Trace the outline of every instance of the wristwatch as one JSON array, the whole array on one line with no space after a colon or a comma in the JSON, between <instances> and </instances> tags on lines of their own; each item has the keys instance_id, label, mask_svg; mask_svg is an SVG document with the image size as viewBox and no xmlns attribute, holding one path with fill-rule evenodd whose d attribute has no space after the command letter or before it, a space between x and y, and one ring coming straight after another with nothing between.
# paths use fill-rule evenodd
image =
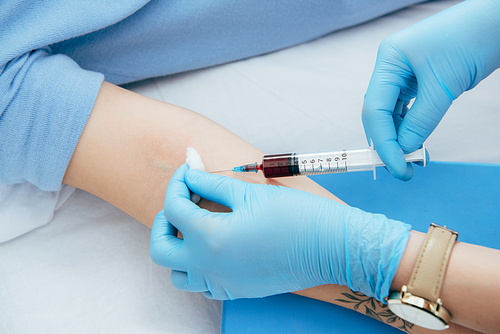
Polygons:
<instances>
[{"instance_id":1,"label":"wristwatch","mask_svg":"<svg viewBox=\"0 0 500 334\"><path fill-rule=\"evenodd\" d=\"M403 319L419 326L435 330L443 330L449 327L449 323L451 319L451 314L443 307L441 299L439 297L451 253L456 240L458 236L458 233L447 228L432 223L421 248L411 276L408 285L404 285L400 291L390 293L388 300L388 306L391 311L398 316Z\"/></svg>"}]
</instances>

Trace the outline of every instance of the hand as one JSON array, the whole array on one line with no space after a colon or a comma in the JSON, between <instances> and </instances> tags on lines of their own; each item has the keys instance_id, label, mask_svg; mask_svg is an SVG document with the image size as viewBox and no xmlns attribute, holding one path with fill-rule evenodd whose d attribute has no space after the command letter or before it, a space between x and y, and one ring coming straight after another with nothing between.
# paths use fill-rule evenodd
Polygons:
<instances>
[{"instance_id":1,"label":"hand","mask_svg":"<svg viewBox=\"0 0 500 334\"><path fill-rule=\"evenodd\" d=\"M424 142L436 127L454 100L464 92L471 89L500 66L500 2L495 0L469 0L450 8L389 37L382 42L379 48L376 64L365 98L363 113L363 122L367 138L372 140L380 157L394 176L403 180L409 180L413 174L412 166L404 160L403 153L410 153L421 147ZM407 104L415 97L414 103L408 111Z\"/></svg>"},{"instance_id":2,"label":"hand","mask_svg":"<svg viewBox=\"0 0 500 334\"><path fill-rule=\"evenodd\" d=\"M305 192L285 187L251 184L230 178L189 169L183 164L170 180L165 199L165 208L155 217L151 237L151 257L155 263L172 269L171 282L176 288L188 291L203 292L207 297L215 299L229 299L259 297L300 290L319 285L332 283L346 285L352 289L381 300L387 295L409 237L409 225L388 219L384 215L372 214ZM213 213L200 208L190 201L190 189L202 197L233 209L231 213ZM177 228L183 235L184 240L177 238Z\"/></svg>"}]
</instances>

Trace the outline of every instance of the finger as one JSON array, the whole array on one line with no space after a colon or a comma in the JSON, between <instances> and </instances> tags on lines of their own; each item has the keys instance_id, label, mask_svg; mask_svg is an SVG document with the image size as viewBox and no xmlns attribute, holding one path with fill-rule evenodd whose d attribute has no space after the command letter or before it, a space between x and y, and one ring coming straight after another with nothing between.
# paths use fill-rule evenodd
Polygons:
<instances>
[{"instance_id":1,"label":"finger","mask_svg":"<svg viewBox=\"0 0 500 334\"><path fill-rule=\"evenodd\" d=\"M192 224L191 223L199 220L201 213L207 211L202 209L201 209L190 200L190 191L185 182L185 175L189 168L185 163L179 167L170 180L166 191L164 207L163 211L165 216L171 224L172 224L186 237L189 233L189 229Z\"/></svg>"},{"instance_id":2,"label":"finger","mask_svg":"<svg viewBox=\"0 0 500 334\"><path fill-rule=\"evenodd\" d=\"M160 211L155 218L153 224L151 232L150 249L150 255L152 259L156 264L169 268L179 270L183 269L181 265L178 262L176 254L179 248L182 243L181 239L177 238L177 229L168 222L163 213L163 211Z\"/></svg>"},{"instance_id":3,"label":"finger","mask_svg":"<svg viewBox=\"0 0 500 334\"><path fill-rule=\"evenodd\" d=\"M407 180L411 178L413 174L411 164L407 164L398 142L398 123L403 121L394 116L394 112L401 108L397 101L413 99L417 90L417 84L415 76L407 60L395 45L399 44L399 38L396 34L387 38L380 44L375 67L365 97L362 118L368 142L373 141L377 152L391 174L400 179ZM405 117L404 112L399 117Z\"/></svg>"},{"instance_id":4,"label":"finger","mask_svg":"<svg viewBox=\"0 0 500 334\"><path fill-rule=\"evenodd\" d=\"M431 160L429 153L427 149L425 149L425 161L416 161L412 163L415 164L419 166L426 166Z\"/></svg>"},{"instance_id":5,"label":"finger","mask_svg":"<svg viewBox=\"0 0 500 334\"><path fill-rule=\"evenodd\" d=\"M209 290L204 292L203 293L204 296L209 299L218 300L232 300L236 299L236 297L232 295L225 289L221 287L217 287L217 288L209 286Z\"/></svg>"},{"instance_id":6,"label":"finger","mask_svg":"<svg viewBox=\"0 0 500 334\"><path fill-rule=\"evenodd\" d=\"M174 287L181 290L192 292L204 292L208 290L207 286L204 279L201 275L194 274L193 272L188 273L183 271L174 271L174 269L171 273L171 282Z\"/></svg>"},{"instance_id":7,"label":"finger","mask_svg":"<svg viewBox=\"0 0 500 334\"><path fill-rule=\"evenodd\" d=\"M397 133L401 123L404 118L405 117L408 110L407 106L409 102L404 100L399 99L396 105L395 109L393 113L393 122Z\"/></svg>"},{"instance_id":8,"label":"finger","mask_svg":"<svg viewBox=\"0 0 500 334\"><path fill-rule=\"evenodd\" d=\"M204 291L206 292L203 292L203 294L206 298L210 299L214 299L213 296L212 292L208 291Z\"/></svg>"},{"instance_id":9,"label":"finger","mask_svg":"<svg viewBox=\"0 0 500 334\"><path fill-rule=\"evenodd\" d=\"M245 190L247 183L231 178L212 174L196 170L190 170L186 172L185 180L190 189L202 197L209 200L226 206L232 209L243 199Z\"/></svg>"},{"instance_id":10,"label":"finger","mask_svg":"<svg viewBox=\"0 0 500 334\"><path fill-rule=\"evenodd\" d=\"M365 98L365 103L362 114L362 119L366 134L369 142L373 141L374 147L390 173L394 176L403 180L407 180L411 179L413 172L411 165L406 163L402 150L397 140L397 133L393 113L396 107L402 107L402 103L398 105L399 88L392 85L379 85L372 87L377 84L371 82ZM379 96L387 97L380 100Z\"/></svg>"},{"instance_id":11,"label":"finger","mask_svg":"<svg viewBox=\"0 0 500 334\"><path fill-rule=\"evenodd\" d=\"M168 185L165 197L164 207L168 207L174 201L180 199L190 199L190 192L184 181L185 173L189 170L189 166L186 164L182 164L176 171L171 178Z\"/></svg>"},{"instance_id":12,"label":"finger","mask_svg":"<svg viewBox=\"0 0 500 334\"><path fill-rule=\"evenodd\" d=\"M398 133L398 141L405 153L410 153L420 148L425 141L435 129L451 105L453 101L450 97L444 90L437 88L436 84L429 83L422 85L412 106L401 123Z\"/></svg>"}]
</instances>

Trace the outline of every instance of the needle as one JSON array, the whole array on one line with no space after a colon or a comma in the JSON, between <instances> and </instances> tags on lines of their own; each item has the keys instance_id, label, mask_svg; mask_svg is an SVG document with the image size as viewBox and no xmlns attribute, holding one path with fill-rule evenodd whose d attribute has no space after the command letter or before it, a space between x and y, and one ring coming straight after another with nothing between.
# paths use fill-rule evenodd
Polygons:
<instances>
[{"instance_id":1,"label":"needle","mask_svg":"<svg viewBox=\"0 0 500 334\"><path fill-rule=\"evenodd\" d=\"M225 169L223 170L219 170L211 171L208 173L217 173L221 172L232 171L232 169Z\"/></svg>"}]
</instances>

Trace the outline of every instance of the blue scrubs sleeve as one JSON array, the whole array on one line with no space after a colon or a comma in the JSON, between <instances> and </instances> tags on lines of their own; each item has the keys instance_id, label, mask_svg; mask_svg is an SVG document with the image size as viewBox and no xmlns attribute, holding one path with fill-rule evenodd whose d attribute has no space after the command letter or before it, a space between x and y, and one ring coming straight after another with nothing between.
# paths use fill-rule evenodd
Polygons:
<instances>
[{"instance_id":1,"label":"blue scrubs sleeve","mask_svg":"<svg viewBox=\"0 0 500 334\"><path fill-rule=\"evenodd\" d=\"M0 2L0 184L13 184L27 181L43 190L59 190L67 166L90 113L103 80L103 75L94 71L84 70L67 55L53 54L48 46L78 36L94 32L121 21L143 7L149 1L143 0L121 1L117 0L99 1L59 0L45 1L4 0Z\"/></svg>"},{"instance_id":2,"label":"blue scrubs sleeve","mask_svg":"<svg viewBox=\"0 0 500 334\"><path fill-rule=\"evenodd\" d=\"M92 109L103 79L102 74L81 69L74 61L63 55L51 55L48 48L28 52L10 61L1 67L0 82L0 108L1 112L0 123L0 184L20 183L27 181L44 190L58 190L61 185L67 166Z\"/></svg>"}]
</instances>

